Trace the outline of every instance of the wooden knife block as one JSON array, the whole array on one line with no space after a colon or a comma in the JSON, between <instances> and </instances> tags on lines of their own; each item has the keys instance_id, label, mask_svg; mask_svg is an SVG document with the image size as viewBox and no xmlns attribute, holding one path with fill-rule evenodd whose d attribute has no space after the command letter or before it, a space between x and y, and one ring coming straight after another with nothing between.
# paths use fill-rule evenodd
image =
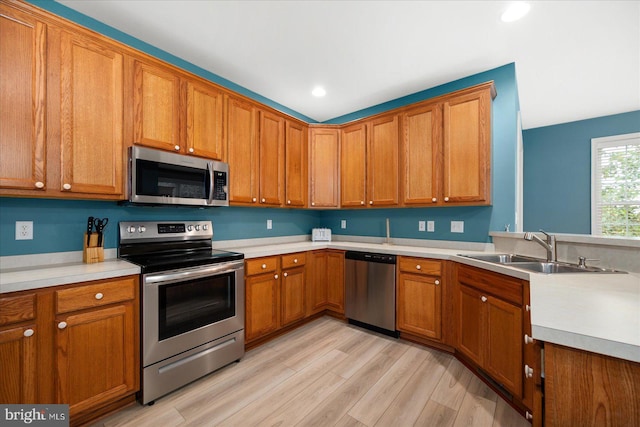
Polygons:
<instances>
[{"instance_id":1,"label":"wooden knife block","mask_svg":"<svg viewBox=\"0 0 640 427\"><path fill-rule=\"evenodd\" d=\"M98 246L98 233L92 233L89 241L89 245L87 245L87 233L84 233L83 244L83 263L95 263L104 261L104 250L103 246ZM103 240L102 244L104 244L104 236Z\"/></svg>"}]
</instances>

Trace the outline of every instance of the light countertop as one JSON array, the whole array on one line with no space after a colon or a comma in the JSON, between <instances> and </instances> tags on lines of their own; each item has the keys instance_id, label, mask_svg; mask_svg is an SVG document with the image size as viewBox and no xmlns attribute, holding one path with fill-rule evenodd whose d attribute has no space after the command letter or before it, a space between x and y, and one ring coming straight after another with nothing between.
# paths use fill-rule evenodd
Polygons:
<instances>
[{"instance_id":1,"label":"light countertop","mask_svg":"<svg viewBox=\"0 0 640 427\"><path fill-rule=\"evenodd\" d=\"M245 253L245 259L322 249L353 250L450 260L500 273L530 281L532 335L536 339L634 361L640 363L640 273L621 274L581 273L548 275L520 270L515 268L457 256L461 253L478 253L478 251L369 243L339 241L327 242L300 241L287 243L234 247L229 250ZM124 261L113 259L100 263L93 264L73 263L4 269L0 270L0 293L31 289L141 273L139 267Z\"/></svg>"}]
</instances>

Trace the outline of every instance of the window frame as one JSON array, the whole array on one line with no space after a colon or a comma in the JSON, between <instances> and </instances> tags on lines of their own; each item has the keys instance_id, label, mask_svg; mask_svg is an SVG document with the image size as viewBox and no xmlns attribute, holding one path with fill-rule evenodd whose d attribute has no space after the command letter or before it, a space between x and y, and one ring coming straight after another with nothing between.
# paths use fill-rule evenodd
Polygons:
<instances>
[{"instance_id":1,"label":"window frame","mask_svg":"<svg viewBox=\"0 0 640 427\"><path fill-rule=\"evenodd\" d=\"M640 132L610 136L606 137L592 138L591 141L591 234L595 236L610 237L615 237L632 238L629 235L621 236L602 235L602 225L598 215L598 207L600 200L600 191L601 187L599 177L595 175L599 169L599 161L598 150L602 148L626 145L640 145Z\"/></svg>"}]
</instances>

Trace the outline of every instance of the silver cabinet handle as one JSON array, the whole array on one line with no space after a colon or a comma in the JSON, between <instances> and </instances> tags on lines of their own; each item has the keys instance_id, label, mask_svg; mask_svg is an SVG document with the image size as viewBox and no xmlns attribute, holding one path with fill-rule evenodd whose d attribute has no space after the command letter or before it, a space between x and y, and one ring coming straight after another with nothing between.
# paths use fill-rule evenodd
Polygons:
<instances>
[{"instance_id":1,"label":"silver cabinet handle","mask_svg":"<svg viewBox=\"0 0 640 427\"><path fill-rule=\"evenodd\" d=\"M174 148L177 152L178 151L180 150L180 146L179 145L175 145Z\"/></svg>"},{"instance_id":2,"label":"silver cabinet handle","mask_svg":"<svg viewBox=\"0 0 640 427\"><path fill-rule=\"evenodd\" d=\"M533 419L533 415L528 411L526 411L525 416L525 417L527 420L531 420Z\"/></svg>"},{"instance_id":3,"label":"silver cabinet handle","mask_svg":"<svg viewBox=\"0 0 640 427\"><path fill-rule=\"evenodd\" d=\"M284 277L288 277L288 273L286 272L284 273L283 274Z\"/></svg>"},{"instance_id":4,"label":"silver cabinet handle","mask_svg":"<svg viewBox=\"0 0 640 427\"><path fill-rule=\"evenodd\" d=\"M265 197L264 199L263 197L261 200L262 203L265 203L266 201Z\"/></svg>"},{"instance_id":5,"label":"silver cabinet handle","mask_svg":"<svg viewBox=\"0 0 640 427\"><path fill-rule=\"evenodd\" d=\"M440 281L439 280L435 280L434 284L437 285L441 284L440 283Z\"/></svg>"},{"instance_id":6,"label":"silver cabinet handle","mask_svg":"<svg viewBox=\"0 0 640 427\"><path fill-rule=\"evenodd\" d=\"M279 278L278 274L275 274L274 277L274 279L278 279Z\"/></svg>"},{"instance_id":7,"label":"silver cabinet handle","mask_svg":"<svg viewBox=\"0 0 640 427\"><path fill-rule=\"evenodd\" d=\"M315 206L315 202L312 202L311 205L314 206Z\"/></svg>"},{"instance_id":8,"label":"silver cabinet handle","mask_svg":"<svg viewBox=\"0 0 640 427\"><path fill-rule=\"evenodd\" d=\"M444 201L447 202L449 201L449 197L444 197Z\"/></svg>"},{"instance_id":9,"label":"silver cabinet handle","mask_svg":"<svg viewBox=\"0 0 640 427\"><path fill-rule=\"evenodd\" d=\"M35 183L35 187L39 189L45 188L43 187L45 186L43 182L39 181Z\"/></svg>"},{"instance_id":10,"label":"silver cabinet handle","mask_svg":"<svg viewBox=\"0 0 640 427\"><path fill-rule=\"evenodd\" d=\"M287 204L291 204L291 201L289 200L287 200Z\"/></svg>"},{"instance_id":11,"label":"silver cabinet handle","mask_svg":"<svg viewBox=\"0 0 640 427\"><path fill-rule=\"evenodd\" d=\"M419 270L421 270L421 265L416 265L416 269Z\"/></svg>"},{"instance_id":12,"label":"silver cabinet handle","mask_svg":"<svg viewBox=\"0 0 640 427\"><path fill-rule=\"evenodd\" d=\"M64 183L62 187L63 187L64 190L70 190L71 188L71 184L68 183Z\"/></svg>"},{"instance_id":13,"label":"silver cabinet handle","mask_svg":"<svg viewBox=\"0 0 640 427\"><path fill-rule=\"evenodd\" d=\"M524 340L525 344L530 344L534 342L534 339L526 334L524 336Z\"/></svg>"},{"instance_id":14,"label":"silver cabinet handle","mask_svg":"<svg viewBox=\"0 0 640 427\"><path fill-rule=\"evenodd\" d=\"M27 329L23 332L23 336L26 337L30 337L34 334L34 330L32 329Z\"/></svg>"},{"instance_id":15,"label":"silver cabinet handle","mask_svg":"<svg viewBox=\"0 0 640 427\"><path fill-rule=\"evenodd\" d=\"M95 299L97 300L101 300L104 296L102 293L98 293L95 295Z\"/></svg>"},{"instance_id":16,"label":"silver cabinet handle","mask_svg":"<svg viewBox=\"0 0 640 427\"><path fill-rule=\"evenodd\" d=\"M363 205L365 204L364 201L361 201L360 204Z\"/></svg>"},{"instance_id":17,"label":"silver cabinet handle","mask_svg":"<svg viewBox=\"0 0 640 427\"><path fill-rule=\"evenodd\" d=\"M257 200L257 198L253 197L252 199L252 203L253 201L255 203Z\"/></svg>"},{"instance_id":18,"label":"silver cabinet handle","mask_svg":"<svg viewBox=\"0 0 640 427\"><path fill-rule=\"evenodd\" d=\"M194 153L194 148L189 148L189 153Z\"/></svg>"},{"instance_id":19,"label":"silver cabinet handle","mask_svg":"<svg viewBox=\"0 0 640 427\"><path fill-rule=\"evenodd\" d=\"M262 269L266 269L267 265L266 264L262 264L261 267Z\"/></svg>"},{"instance_id":20,"label":"silver cabinet handle","mask_svg":"<svg viewBox=\"0 0 640 427\"><path fill-rule=\"evenodd\" d=\"M59 322L57 326L59 330L60 328L61 330L66 328L67 327L67 323L64 321L60 321L62 322Z\"/></svg>"},{"instance_id":21,"label":"silver cabinet handle","mask_svg":"<svg viewBox=\"0 0 640 427\"><path fill-rule=\"evenodd\" d=\"M373 201L371 199L369 202L370 205L373 205Z\"/></svg>"},{"instance_id":22,"label":"silver cabinet handle","mask_svg":"<svg viewBox=\"0 0 640 427\"><path fill-rule=\"evenodd\" d=\"M482 296L481 299L482 302L486 302L487 301L487 297L486 296Z\"/></svg>"},{"instance_id":23,"label":"silver cabinet handle","mask_svg":"<svg viewBox=\"0 0 640 427\"><path fill-rule=\"evenodd\" d=\"M298 259L297 258L293 260L294 263L298 263Z\"/></svg>"},{"instance_id":24,"label":"silver cabinet handle","mask_svg":"<svg viewBox=\"0 0 640 427\"><path fill-rule=\"evenodd\" d=\"M533 368L532 368L527 365L526 364L524 368L525 376L528 378L532 378L533 376L534 371Z\"/></svg>"},{"instance_id":25,"label":"silver cabinet handle","mask_svg":"<svg viewBox=\"0 0 640 427\"><path fill-rule=\"evenodd\" d=\"M437 198L435 197L434 197L432 198L432 202L435 202L433 203L437 202Z\"/></svg>"},{"instance_id":26,"label":"silver cabinet handle","mask_svg":"<svg viewBox=\"0 0 640 427\"><path fill-rule=\"evenodd\" d=\"M530 305L527 304L525 307L526 311L529 312L530 310Z\"/></svg>"}]
</instances>

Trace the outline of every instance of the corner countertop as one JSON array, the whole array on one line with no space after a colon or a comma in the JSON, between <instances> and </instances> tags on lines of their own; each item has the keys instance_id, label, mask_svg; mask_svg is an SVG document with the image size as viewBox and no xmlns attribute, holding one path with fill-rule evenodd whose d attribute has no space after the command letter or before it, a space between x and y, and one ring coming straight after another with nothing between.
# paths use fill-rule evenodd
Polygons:
<instances>
[{"instance_id":1,"label":"corner countertop","mask_svg":"<svg viewBox=\"0 0 640 427\"><path fill-rule=\"evenodd\" d=\"M392 244L368 243L340 241L324 242L299 241L295 242L233 247L227 249L244 253L246 259L323 249L352 250L449 260L530 281L530 293L532 334L535 339L633 361L640 363L640 273L621 274L583 273L549 275L524 271L516 268L458 256L458 254L484 253L478 250L450 249ZM10 292L136 274L140 273L140 267L121 260L113 259L101 263L85 264L80 262L17 268L0 269L0 293Z\"/></svg>"}]
</instances>

